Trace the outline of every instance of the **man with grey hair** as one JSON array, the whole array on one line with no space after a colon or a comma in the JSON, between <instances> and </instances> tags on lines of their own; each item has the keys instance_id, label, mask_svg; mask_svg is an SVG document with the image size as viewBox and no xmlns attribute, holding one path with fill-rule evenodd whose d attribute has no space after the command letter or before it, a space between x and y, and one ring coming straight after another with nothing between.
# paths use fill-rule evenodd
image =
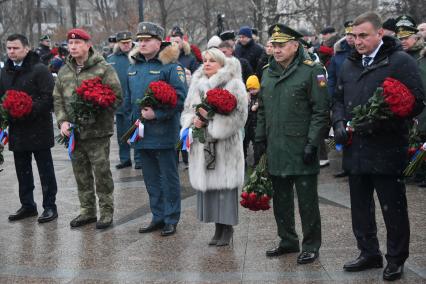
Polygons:
<instances>
[{"instance_id":1,"label":"man with grey hair","mask_svg":"<svg viewBox=\"0 0 426 284\"><path fill-rule=\"evenodd\" d=\"M382 210L387 232L387 265L383 272L383 279L390 281L401 278L404 264L409 254L409 242L410 232L403 171L407 163L408 137L408 128L409 120L420 113L423 108L424 93L416 61L403 51L395 38L384 35L380 16L373 12L367 12L357 17L352 25L356 52L352 53L342 65L333 100L333 121L336 143L344 145L343 154L343 167L349 174L349 183L351 203L352 226L360 254L358 258L345 264L343 268L347 271L360 271L372 268L379 268L384 265L377 236L375 217L374 191L376 191ZM408 117L380 120L370 120L355 127L350 144L346 128L347 122L352 120L352 112L355 106L366 105L377 89L388 76L402 82L411 92L415 99L414 107Z\"/></svg>"},{"instance_id":2,"label":"man with grey hair","mask_svg":"<svg viewBox=\"0 0 426 284\"><path fill-rule=\"evenodd\" d=\"M180 193L180 185L177 164L177 157L175 148L179 136L180 116L187 91L184 67L178 64L179 52L178 46L173 45L163 46L164 29L156 24L148 22L142 22L138 24L137 39L139 43L138 47L130 52L129 57L131 61L128 71L128 93L125 99L125 108L131 110L132 121L142 118L144 126L143 138L134 144L135 151L139 151L142 158L142 168L144 180L149 196L150 206L153 216L150 224L139 229L139 233L146 233L162 229L161 235L166 236L174 234L180 217L180 208L181 204ZM167 109L152 107L145 107L141 110L137 101L143 98L150 83L162 80L172 86L177 91L177 107Z\"/></svg>"}]
</instances>

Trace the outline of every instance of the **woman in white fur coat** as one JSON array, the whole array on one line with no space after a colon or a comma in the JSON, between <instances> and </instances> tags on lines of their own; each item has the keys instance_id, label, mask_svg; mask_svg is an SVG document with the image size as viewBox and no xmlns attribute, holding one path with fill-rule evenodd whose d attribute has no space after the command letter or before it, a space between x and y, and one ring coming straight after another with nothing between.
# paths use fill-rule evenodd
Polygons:
<instances>
[{"instance_id":1,"label":"woman in white fur coat","mask_svg":"<svg viewBox=\"0 0 426 284\"><path fill-rule=\"evenodd\" d=\"M201 143L195 138L190 148L189 159L189 176L192 187L197 191L197 213L199 220L206 223L215 222L215 233L209 245L223 246L228 245L233 235L233 226L238 224L238 188L244 184L244 162L242 130L247 119L248 101L246 90L241 78L241 67L239 61L235 58L228 58L216 47L203 52L203 65L193 74L191 84L185 101L184 108L181 118L182 129L193 127L200 128L204 127L214 144L214 168L207 169L206 157L211 160L213 156L206 154L206 144ZM201 97L205 95L207 91L216 88L226 89L237 98L237 107L228 115L215 114L206 124L196 114L194 106L201 103ZM202 109L198 112L205 117L208 117L206 111Z\"/></svg>"}]
</instances>

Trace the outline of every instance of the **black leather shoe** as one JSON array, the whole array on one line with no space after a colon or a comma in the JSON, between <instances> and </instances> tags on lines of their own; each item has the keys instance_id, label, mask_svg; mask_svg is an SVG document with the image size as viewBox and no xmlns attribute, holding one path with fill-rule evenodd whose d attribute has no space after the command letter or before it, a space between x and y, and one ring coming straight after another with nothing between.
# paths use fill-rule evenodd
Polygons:
<instances>
[{"instance_id":1,"label":"black leather shoe","mask_svg":"<svg viewBox=\"0 0 426 284\"><path fill-rule=\"evenodd\" d=\"M350 174L346 171L341 171L343 172L340 172L334 175L335 178L341 178L346 177Z\"/></svg>"},{"instance_id":2,"label":"black leather shoe","mask_svg":"<svg viewBox=\"0 0 426 284\"><path fill-rule=\"evenodd\" d=\"M134 169L142 169L142 165L135 165Z\"/></svg>"},{"instance_id":3,"label":"black leather shoe","mask_svg":"<svg viewBox=\"0 0 426 284\"><path fill-rule=\"evenodd\" d=\"M71 227L79 227L88 224L93 223L97 221L97 218L95 217L86 216L82 215L79 215L71 221L70 224Z\"/></svg>"},{"instance_id":4,"label":"black leather shoe","mask_svg":"<svg viewBox=\"0 0 426 284\"><path fill-rule=\"evenodd\" d=\"M142 227L139 229L139 233L149 233L158 230L162 229L165 225L164 222L160 222L156 223L152 222L147 226L146 227Z\"/></svg>"},{"instance_id":5,"label":"black leather shoe","mask_svg":"<svg viewBox=\"0 0 426 284\"><path fill-rule=\"evenodd\" d=\"M314 262L314 261L318 258L319 254L318 252L313 252L303 251L297 258L297 263L300 264L306 264Z\"/></svg>"},{"instance_id":6,"label":"black leather shoe","mask_svg":"<svg viewBox=\"0 0 426 284\"><path fill-rule=\"evenodd\" d=\"M116 165L116 169L121 169L129 167L133 166L132 165L131 161L125 161L127 162L123 162L121 163Z\"/></svg>"},{"instance_id":7,"label":"black leather shoe","mask_svg":"<svg viewBox=\"0 0 426 284\"><path fill-rule=\"evenodd\" d=\"M388 263L386 267L383 272L383 279L389 281L393 281L401 278L401 277L403 273L403 265L399 265L392 263Z\"/></svg>"},{"instance_id":8,"label":"black leather shoe","mask_svg":"<svg viewBox=\"0 0 426 284\"><path fill-rule=\"evenodd\" d=\"M270 257L274 257L289 253L295 253L301 251L298 249L287 249L280 246L276 247L266 251L266 256Z\"/></svg>"},{"instance_id":9,"label":"black leather shoe","mask_svg":"<svg viewBox=\"0 0 426 284\"><path fill-rule=\"evenodd\" d=\"M41 223L45 223L53 220L57 218L58 216L57 211L49 208L50 209L45 209L41 216L38 218L38 222Z\"/></svg>"},{"instance_id":10,"label":"black leather shoe","mask_svg":"<svg viewBox=\"0 0 426 284\"><path fill-rule=\"evenodd\" d=\"M359 256L356 260L350 261L344 264L343 268L345 271L352 272L362 271L364 270L376 268L382 268L383 266L383 260L381 255L376 255L378 256L373 256L367 257L363 256Z\"/></svg>"},{"instance_id":11,"label":"black leather shoe","mask_svg":"<svg viewBox=\"0 0 426 284\"><path fill-rule=\"evenodd\" d=\"M161 235L162 236L168 236L173 235L176 231L176 225L174 224L165 224L165 225L162 230Z\"/></svg>"},{"instance_id":12,"label":"black leather shoe","mask_svg":"<svg viewBox=\"0 0 426 284\"><path fill-rule=\"evenodd\" d=\"M35 209L29 209L22 207L15 213L10 215L9 215L8 219L10 220L8 221L14 221L19 220L30 217L39 215L38 214L38 211Z\"/></svg>"}]
</instances>

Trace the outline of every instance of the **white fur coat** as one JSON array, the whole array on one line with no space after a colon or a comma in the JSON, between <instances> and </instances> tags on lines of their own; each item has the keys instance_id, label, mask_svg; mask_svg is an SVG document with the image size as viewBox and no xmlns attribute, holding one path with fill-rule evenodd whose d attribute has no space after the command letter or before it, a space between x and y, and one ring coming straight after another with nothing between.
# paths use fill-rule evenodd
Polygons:
<instances>
[{"instance_id":1,"label":"white fur coat","mask_svg":"<svg viewBox=\"0 0 426 284\"><path fill-rule=\"evenodd\" d=\"M194 105L201 103L201 99L200 94L205 94L209 90L225 84L224 88L233 94L237 100L237 107L231 114L227 115L215 114L206 129L213 138L217 139L216 146L216 165L214 170L206 170L204 155L204 144L200 143L196 138L190 148L189 159L189 176L192 187L198 191L233 189L242 186L244 181L244 161L242 132L247 118L248 104L248 99L244 83L241 78L241 66L239 62L236 58L227 58L224 66L215 74L208 79L204 74L202 66L194 73L181 117L181 124L183 129L193 126L193 120L195 116L195 112Z\"/></svg>"}]
</instances>

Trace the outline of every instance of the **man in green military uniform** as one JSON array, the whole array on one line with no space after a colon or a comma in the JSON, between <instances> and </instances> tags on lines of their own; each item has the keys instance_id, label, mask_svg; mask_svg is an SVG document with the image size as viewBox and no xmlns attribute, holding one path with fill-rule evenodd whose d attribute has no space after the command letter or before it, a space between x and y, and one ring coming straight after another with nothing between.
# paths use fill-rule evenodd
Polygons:
<instances>
[{"instance_id":1,"label":"man in green military uniform","mask_svg":"<svg viewBox=\"0 0 426 284\"><path fill-rule=\"evenodd\" d=\"M413 57L413 58L417 60L421 57L420 53L424 46L424 42L423 38L416 27L416 24L412 18L408 16L404 15L397 18L396 21L397 31L396 36L401 42L403 50Z\"/></svg>"},{"instance_id":2,"label":"man in green military uniform","mask_svg":"<svg viewBox=\"0 0 426 284\"><path fill-rule=\"evenodd\" d=\"M113 220L113 193L114 185L110 168L109 156L110 148L110 138L113 134L114 110L120 105L122 100L121 89L118 77L112 66L108 64L102 56L93 50L89 34L82 29L72 29L67 34L70 55L67 59L65 64L59 71L53 95L55 113L62 135L69 137L71 124L79 126L75 132L75 149L71 156L72 165L77 184L80 203L80 214L70 222L71 227L77 227L97 221L96 202L94 183L96 183L96 192L99 198L100 218L96 224L96 228L101 229L109 227ZM100 77L103 84L107 84L111 87L117 98L113 109L103 110L96 116L94 121L88 121L74 115L74 111L71 104L77 95L75 90L83 81L96 77Z\"/></svg>"},{"instance_id":3,"label":"man in green military uniform","mask_svg":"<svg viewBox=\"0 0 426 284\"><path fill-rule=\"evenodd\" d=\"M294 201L293 185L295 185L298 197L299 211L301 216L303 233L302 250L297 259L298 264L312 263L318 256L318 252L321 244L321 227L317 188L317 178L319 171L318 146L324 130L328 123L329 116L328 111L329 106L325 71L322 66L310 60L304 52L303 47L298 40L304 36L282 24L275 24L268 29L273 45L273 57L270 61L269 65L265 66L262 78L256 133L256 146L261 151L266 151L268 163L268 170L271 176L274 190L273 203L274 213L281 241L278 247L266 251L266 255L271 257L293 252L300 252L299 240L295 230Z\"/></svg>"}]
</instances>

